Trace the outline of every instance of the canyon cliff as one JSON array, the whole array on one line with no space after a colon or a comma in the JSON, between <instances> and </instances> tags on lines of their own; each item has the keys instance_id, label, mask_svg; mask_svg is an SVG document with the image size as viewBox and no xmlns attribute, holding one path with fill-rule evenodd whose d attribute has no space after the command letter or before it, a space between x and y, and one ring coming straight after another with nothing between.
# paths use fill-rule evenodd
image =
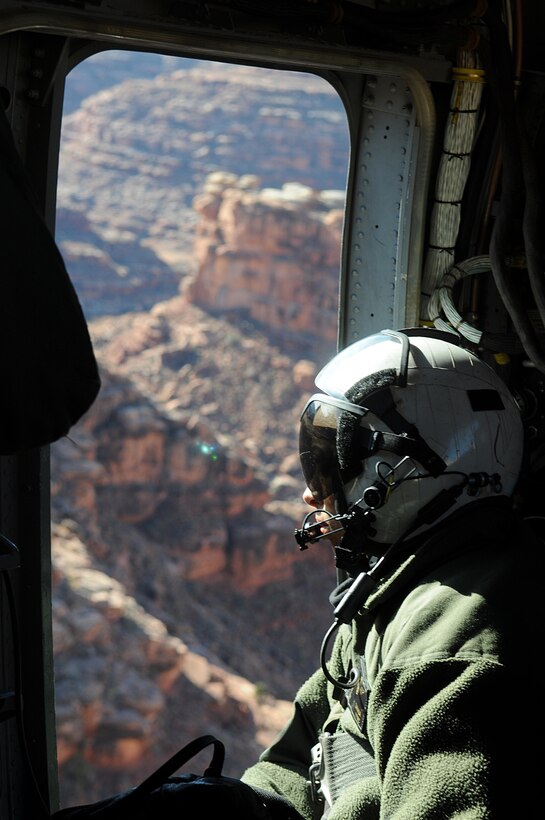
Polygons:
<instances>
[{"instance_id":1,"label":"canyon cliff","mask_svg":"<svg viewBox=\"0 0 545 820\"><path fill-rule=\"evenodd\" d=\"M101 92L75 113L64 144L69 167L60 186L58 240L87 315L103 383L98 400L68 436L52 446L52 481L55 667L61 796L63 805L93 800L136 783L192 737L205 733L217 734L227 745L226 775L238 776L285 722L296 687L317 667L323 634L332 621L328 595L336 580L330 546L323 543L301 553L292 534L305 513L297 448L298 416L314 385L315 373L334 351L343 193L313 185L311 179L275 182L272 175L215 169L203 175L180 212L186 231L160 220L157 194L132 200L116 157L121 150L112 138L107 161L97 148L93 180L77 194L70 182L77 147L98 121L110 128L100 105L131 98L133 86ZM122 190L123 208L100 208L100 199ZM140 149L133 168L147 178ZM230 87L225 74L213 67L215 81ZM233 70L234 89L242 75Z\"/></svg>"}]
</instances>

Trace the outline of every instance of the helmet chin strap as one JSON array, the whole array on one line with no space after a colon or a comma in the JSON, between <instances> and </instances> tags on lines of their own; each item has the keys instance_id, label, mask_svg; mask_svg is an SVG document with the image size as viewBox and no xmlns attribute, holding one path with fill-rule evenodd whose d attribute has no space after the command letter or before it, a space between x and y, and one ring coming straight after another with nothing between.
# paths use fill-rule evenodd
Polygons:
<instances>
[{"instance_id":1,"label":"helmet chin strap","mask_svg":"<svg viewBox=\"0 0 545 820\"><path fill-rule=\"evenodd\" d=\"M372 526L376 519L374 511L380 509L387 503L390 494L417 470L410 456L404 456L397 464L392 465L382 461L376 464L377 479L362 491L361 497L350 506L347 512L345 524L345 533L335 550L336 560L336 566L352 575L356 574L364 567L369 568L369 558L371 554L375 555L380 554L384 551L384 545L376 549L370 549L373 545L372 539L377 533L376 529ZM407 468L401 478L393 478L404 464ZM387 473L380 475L380 466L387 468Z\"/></svg>"}]
</instances>

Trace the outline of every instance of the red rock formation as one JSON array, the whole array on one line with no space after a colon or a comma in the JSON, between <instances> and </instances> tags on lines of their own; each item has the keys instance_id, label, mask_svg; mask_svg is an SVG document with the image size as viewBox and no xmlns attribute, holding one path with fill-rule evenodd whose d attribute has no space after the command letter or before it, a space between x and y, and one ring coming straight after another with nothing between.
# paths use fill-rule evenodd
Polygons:
<instances>
[{"instance_id":1,"label":"red rock formation","mask_svg":"<svg viewBox=\"0 0 545 820\"><path fill-rule=\"evenodd\" d=\"M57 704L57 751L64 787L63 802L67 804L100 798L137 782L162 762L160 755L167 756L193 737L205 731L213 731L227 741L227 727L246 739L246 754L257 754L261 746L269 742L286 718L290 708L289 703L262 696L254 684L211 662L203 655L190 650L182 640L170 634L163 623L144 609L119 582L94 567L92 558L74 530L67 523L55 526L53 557L55 600L54 638L57 657L56 692ZM245 759L235 747L229 746L229 767L241 767ZM185 697L200 709L181 714L175 703ZM70 662L61 662L68 655Z\"/></svg>"},{"instance_id":2,"label":"red rock formation","mask_svg":"<svg viewBox=\"0 0 545 820\"><path fill-rule=\"evenodd\" d=\"M186 296L196 304L214 312L244 311L254 320L272 330L316 336L333 341L336 337L338 273L340 261L340 244L343 214L341 193L337 192L317 192L305 186L288 184L281 189L257 189L257 179L217 173L209 175L203 193L195 198L194 207L199 215L194 246L197 268L196 276L186 283Z\"/></svg>"}]
</instances>

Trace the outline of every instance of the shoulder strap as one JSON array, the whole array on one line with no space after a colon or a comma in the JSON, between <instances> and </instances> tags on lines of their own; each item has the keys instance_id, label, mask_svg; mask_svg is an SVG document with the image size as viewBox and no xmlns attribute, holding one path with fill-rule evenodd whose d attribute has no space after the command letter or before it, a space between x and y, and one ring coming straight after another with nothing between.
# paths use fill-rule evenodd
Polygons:
<instances>
[{"instance_id":1,"label":"shoulder strap","mask_svg":"<svg viewBox=\"0 0 545 820\"><path fill-rule=\"evenodd\" d=\"M204 776L221 777L225 756L225 748L223 742L211 735L203 735L191 741L176 753L132 791L131 798L140 796L145 793L149 793L163 784L167 778L207 746L213 745L213 754L209 767L204 771Z\"/></svg>"}]
</instances>

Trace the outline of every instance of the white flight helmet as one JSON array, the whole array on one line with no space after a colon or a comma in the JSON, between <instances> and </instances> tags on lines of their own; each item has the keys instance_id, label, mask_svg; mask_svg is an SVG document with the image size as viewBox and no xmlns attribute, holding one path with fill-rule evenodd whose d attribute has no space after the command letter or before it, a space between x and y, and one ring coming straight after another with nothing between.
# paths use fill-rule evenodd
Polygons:
<instances>
[{"instance_id":1,"label":"white flight helmet","mask_svg":"<svg viewBox=\"0 0 545 820\"><path fill-rule=\"evenodd\" d=\"M458 344L456 336L433 329L416 328L399 331L384 330L354 343L335 356L316 376L316 385L322 392L312 396L301 415L300 456L305 479L317 502L334 493L340 515L357 505L364 510L372 509L373 530L368 538L373 544L389 545L405 535L417 533L474 499L500 494L511 496L520 473L523 448L523 428L519 409L510 391L493 369Z\"/></svg>"}]
</instances>

